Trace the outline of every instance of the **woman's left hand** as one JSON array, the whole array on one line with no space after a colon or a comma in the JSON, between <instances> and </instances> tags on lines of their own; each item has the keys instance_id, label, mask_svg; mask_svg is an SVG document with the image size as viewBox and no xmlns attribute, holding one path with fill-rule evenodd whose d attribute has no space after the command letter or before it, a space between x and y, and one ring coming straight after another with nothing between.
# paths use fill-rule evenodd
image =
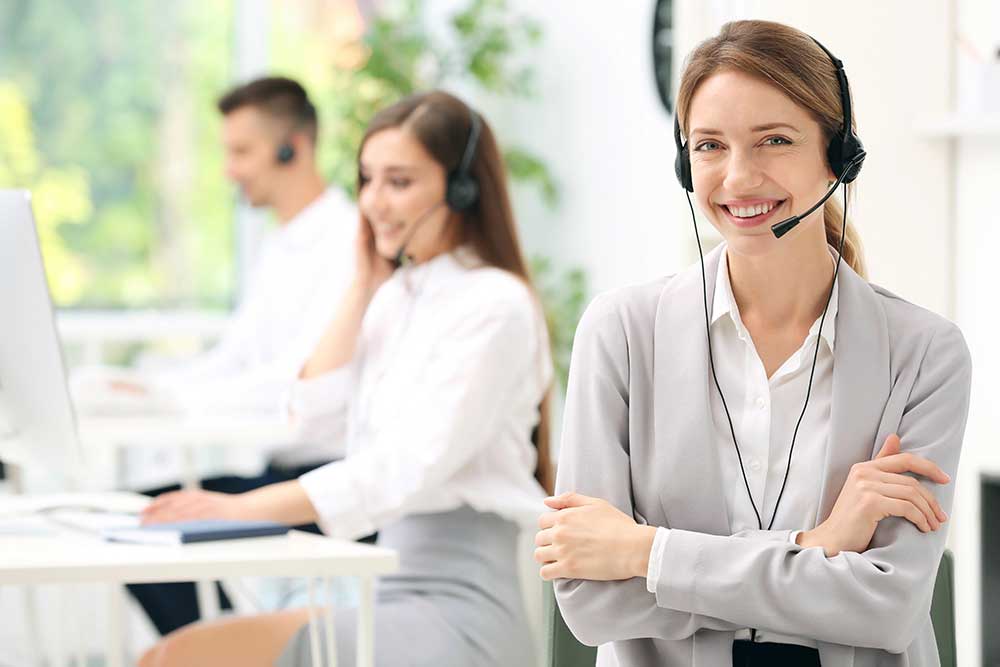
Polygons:
<instances>
[{"instance_id":1,"label":"woman's left hand","mask_svg":"<svg viewBox=\"0 0 1000 667\"><path fill-rule=\"evenodd\" d=\"M198 490L182 490L163 494L155 498L142 512L141 521L143 525L167 522L207 519L221 519L242 520L251 519L243 501L243 494L230 494Z\"/></svg>"},{"instance_id":2,"label":"woman's left hand","mask_svg":"<svg viewBox=\"0 0 1000 667\"><path fill-rule=\"evenodd\" d=\"M657 528L637 524L634 519L604 500L570 492L545 499L545 504L555 511L541 515L538 524L541 529L536 536L535 560L542 564L540 574L543 579L568 578L594 580L620 580L646 576L649 555Z\"/></svg>"}]
</instances>

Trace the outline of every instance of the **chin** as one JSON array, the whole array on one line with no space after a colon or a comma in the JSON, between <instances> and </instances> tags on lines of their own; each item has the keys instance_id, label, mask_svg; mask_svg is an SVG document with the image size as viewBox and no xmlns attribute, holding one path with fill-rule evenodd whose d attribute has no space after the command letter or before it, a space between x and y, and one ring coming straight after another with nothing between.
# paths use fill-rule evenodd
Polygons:
<instances>
[{"instance_id":1,"label":"chin","mask_svg":"<svg viewBox=\"0 0 1000 667\"><path fill-rule=\"evenodd\" d=\"M727 230L723 237L729 248L742 255L755 256L765 255L776 250L779 244L777 239L769 229L764 233L747 233L734 230Z\"/></svg>"},{"instance_id":2,"label":"chin","mask_svg":"<svg viewBox=\"0 0 1000 667\"><path fill-rule=\"evenodd\" d=\"M386 259L394 259L400 250L400 245L397 243L385 241L382 242L376 241L375 247L377 254Z\"/></svg>"}]
</instances>

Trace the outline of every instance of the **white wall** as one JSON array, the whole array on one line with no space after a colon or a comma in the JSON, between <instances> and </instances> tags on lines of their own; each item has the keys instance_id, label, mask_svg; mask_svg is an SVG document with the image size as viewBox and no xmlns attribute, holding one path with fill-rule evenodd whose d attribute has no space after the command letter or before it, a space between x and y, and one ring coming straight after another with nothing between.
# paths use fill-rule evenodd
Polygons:
<instances>
[{"instance_id":1,"label":"white wall","mask_svg":"<svg viewBox=\"0 0 1000 667\"><path fill-rule=\"evenodd\" d=\"M518 0L512 4L542 21L546 36L535 61L541 97L537 104L497 101L489 106L503 139L531 148L545 158L561 187L562 201L557 210L549 212L531 192L516 191L517 212L528 248L548 253L564 265L581 264L587 269L594 291L647 280L676 269L684 256L676 238L678 229L668 201L681 195L673 173L672 122L660 105L654 83L651 63L652 2L579 3L572 0L552 0L542 3Z\"/></svg>"},{"instance_id":2,"label":"white wall","mask_svg":"<svg viewBox=\"0 0 1000 667\"><path fill-rule=\"evenodd\" d=\"M982 665L980 624L981 583L979 487L981 473L1000 474L1000 429L994 417L997 391L994 380L1000 370L1000 353L995 342L1000 321L995 308L1000 271L996 258L996 248L1000 246L1000 214L990 200L997 191L997 178L1000 173L1000 133L989 136L961 135L936 141L954 150L955 218L957 225L956 317L965 335L973 357L973 397L960 471L956 507L959 512L952 533L958 567L956 585L959 608L958 638L963 664ZM995 52L1000 45L1000 3L981 0L958 0L957 33L971 48L981 54ZM967 57L970 48L958 49L956 109L968 112L975 109L979 91L971 88L982 83L969 73L974 61Z\"/></svg>"}]
</instances>

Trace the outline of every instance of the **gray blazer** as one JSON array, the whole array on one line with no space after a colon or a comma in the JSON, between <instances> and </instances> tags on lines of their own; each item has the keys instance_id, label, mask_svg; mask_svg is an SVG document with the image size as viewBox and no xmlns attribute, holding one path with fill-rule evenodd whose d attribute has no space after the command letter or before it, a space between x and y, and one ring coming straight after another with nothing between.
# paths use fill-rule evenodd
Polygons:
<instances>
[{"instance_id":1,"label":"gray blazer","mask_svg":"<svg viewBox=\"0 0 1000 667\"><path fill-rule=\"evenodd\" d=\"M557 579L554 587L566 623L581 642L602 646L598 665L719 667L730 664L734 630L750 627L817 639L823 667L939 666L929 609L936 571L945 544L946 530L923 534L904 518L881 520L868 550L826 558L821 548L805 549L789 542L790 530L814 527L783 523L780 511L772 531L751 530L730 535L710 414L710 383L700 268L696 266L644 286L624 288L602 295L589 306L577 330L573 350L557 482L558 492L573 491L606 499L642 524L671 527L657 592L650 595L642 578L613 582ZM830 438L821 480L817 525L829 515L853 464L873 458L889 433L898 432L904 449L928 457L955 479L969 404L971 361L963 336L954 324L863 280L845 264L841 267ZM927 483L950 516L955 482L945 485ZM706 275L715 276L722 247L706 256ZM792 460L790 475L816 475L816 471L797 469Z\"/></svg>"}]
</instances>

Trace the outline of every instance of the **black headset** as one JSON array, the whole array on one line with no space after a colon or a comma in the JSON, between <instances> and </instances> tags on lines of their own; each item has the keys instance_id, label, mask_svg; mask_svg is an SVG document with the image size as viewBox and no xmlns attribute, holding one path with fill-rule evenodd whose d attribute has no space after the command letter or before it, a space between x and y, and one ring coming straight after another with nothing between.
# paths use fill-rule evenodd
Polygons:
<instances>
[{"instance_id":1,"label":"black headset","mask_svg":"<svg viewBox=\"0 0 1000 667\"><path fill-rule=\"evenodd\" d=\"M317 117L316 109L306 96L303 105L296 117L293 125L286 136L285 140L279 145L276 155L276 160L279 165L287 165L294 161L296 154L295 148L291 141L292 135L308 121Z\"/></svg>"},{"instance_id":2,"label":"black headset","mask_svg":"<svg viewBox=\"0 0 1000 667\"><path fill-rule=\"evenodd\" d=\"M831 138L827 147L826 155L831 169L839 181L846 184L855 180L860 172L866 153L860 138L853 132L852 123L851 103L848 82L842 61L836 57L815 38L811 38L827 55L835 67L842 105L843 117L843 124L840 132ZM694 192L688 143L682 139L678 116L675 112L674 137L676 146L675 173L681 185L689 192Z\"/></svg>"},{"instance_id":3,"label":"black headset","mask_svg":"<svg viewBox=\"0 0 1000 667\"><path fill-rule=\"evenodd\" d=\"M467 107L470 120L470 131L461 161L456 169L449 174L445 199L447 204L453 211L460 212L470 210L479 201L479 184L470 172L482 129L482 125L479 115L469 107Z\"/></svg>"},{"instance_id":4,"label":"black headset","mask_svg":"<svg viewBox=\"0 0 1000 667\"><path fill-rule=\"evenodd\" d=\"M844 123L841 132L830 140L827 151L831 169L837 175L837 181L820 201L806 212L771 227L773 232L778 238L828 199L841 183L845 185L857 177L866 154L860 140L851 130L851 121L849 89L842 63L817 41L812 39L829 57L836 68L844 115ZM675 114L674 134L678 149L675 167L678 179L685 188L701 262L705 324L711 374L723 405L748 496L756 516L759 528L763 530L765 525L751 493L730 412L715 369L708 310L707 283L702 248L690 195L693 191L688 148L681 140L679 122ZM835 270L820 323L805 400L794 430L786 464L785 474L767 530L772 528L786 485L797 435L808 405L818 354L821 336L829 305L840 269L846 232L847 208L845 200L842 228ZM752 639L757 634L752 629Z\"/></svg>"}]
</instances>

